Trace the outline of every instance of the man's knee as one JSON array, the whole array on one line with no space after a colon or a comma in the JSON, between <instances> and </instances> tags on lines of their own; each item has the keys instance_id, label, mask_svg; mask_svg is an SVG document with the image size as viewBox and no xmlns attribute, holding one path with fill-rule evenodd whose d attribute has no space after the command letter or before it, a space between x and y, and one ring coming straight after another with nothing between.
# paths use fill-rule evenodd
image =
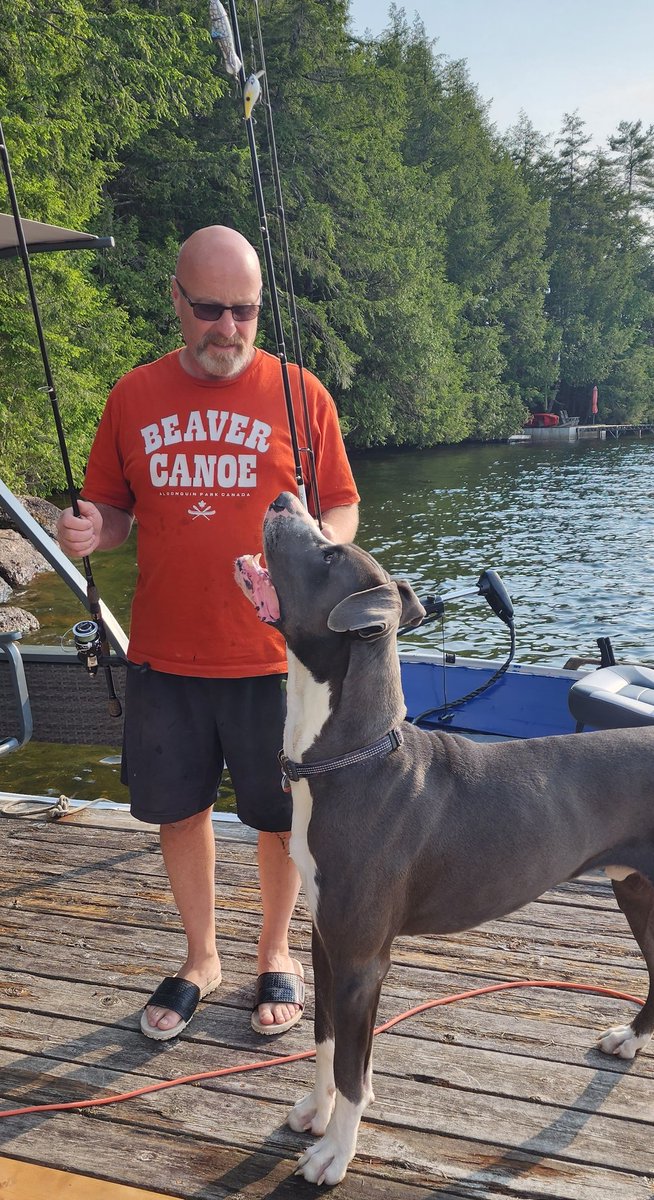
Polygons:
<instances>
[{"instance_id":1,"label":"man's knee","mask_svg":"<svg viewBox=\"0 0 654 1200\"><path fill-rule=\"evenodd\" d=\"M172 821L160 824L160 833L161 837L172 837L183 836L205 826L206 824L211 822L212 808L210 807L198 813Z\"/></svg>"}]
</instances>

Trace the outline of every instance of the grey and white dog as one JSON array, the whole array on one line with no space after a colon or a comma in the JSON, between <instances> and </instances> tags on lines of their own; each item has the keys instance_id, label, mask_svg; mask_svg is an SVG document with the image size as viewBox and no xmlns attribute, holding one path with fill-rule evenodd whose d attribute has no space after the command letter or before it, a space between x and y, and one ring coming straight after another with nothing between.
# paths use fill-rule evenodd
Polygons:
<instances>
[{"instance_id":1,"label":"grey and white dog","mask_svg":"<svg viewBox=\"0 0 654 1200\"><path fill-rule=\"evenodd\" d=\"M298 1171L313 1183L338 1184L355 1152L360 1117L372 1099L372 1038L381 985L389 967L391 945L398 934L452 934L509 913L558 884L592 868L603 867L644 956L651 980L647 1001L631 1023L605 1032L599 1043L602 1051L629 1059L648 1042L654 1027L654 728L629 729L481 745L449 733L427 733L406 722L396 643L397 626L421 620L424 610L408 584L391 578L369 554L355 545L333 545L293 496L284 492L270 506L264 522L265 571L248 555L238 561L237 578L263 617L279 627L288 644L288 708L284 739L284 767L291 780L293 807L291 854L299 868L312 917L317 1069L314 1090L289 1113L290 1127L321 1136L301 1157Z\"/></svg>"}]
</instances>

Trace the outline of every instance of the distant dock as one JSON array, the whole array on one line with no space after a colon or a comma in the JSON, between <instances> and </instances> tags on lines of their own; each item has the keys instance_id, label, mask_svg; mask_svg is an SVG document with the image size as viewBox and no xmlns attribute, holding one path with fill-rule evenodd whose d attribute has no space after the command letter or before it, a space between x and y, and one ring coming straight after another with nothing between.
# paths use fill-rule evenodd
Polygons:
<instances>
[{"instance_id":1,"label":"distant dock","mask_svg":"<svg viewBox=\"0 0 654 1200\"><path fill-rule=\"evenodd\" d=\"M570 424L543 427L529 427L507 438L509 444L567 442L592 439L605 440L609 438L618 439L625 436L640 437L654 433L654 423L630 424L607 424L582 425Z\"/></svg>"}]
</instances>

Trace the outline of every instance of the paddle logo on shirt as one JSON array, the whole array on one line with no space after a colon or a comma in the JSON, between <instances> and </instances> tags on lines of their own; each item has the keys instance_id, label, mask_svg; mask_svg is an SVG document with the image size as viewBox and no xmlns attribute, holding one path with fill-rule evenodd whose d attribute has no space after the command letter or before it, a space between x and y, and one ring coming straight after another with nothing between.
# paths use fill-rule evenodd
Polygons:
<instances>
[{"instance_id":1,"label":"paddle logo on shirt","mask_svg":"<svg viewBox=\"0 0 654 1200\"><path fill-rule=\"evenodd\" d=\"M201 517L208 519L216 515L216 510L212 508L204 501L199 501L196 505L188 509L188 513L194 520Z\"/></svg>"}]
</instances>

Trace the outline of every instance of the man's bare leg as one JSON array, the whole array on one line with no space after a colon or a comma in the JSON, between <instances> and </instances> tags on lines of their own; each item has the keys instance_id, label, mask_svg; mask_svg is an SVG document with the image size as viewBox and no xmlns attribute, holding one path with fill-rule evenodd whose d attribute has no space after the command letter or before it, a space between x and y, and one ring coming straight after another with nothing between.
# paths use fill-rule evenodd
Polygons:
<instances>
[{"instance_id":1,"label":"man's bare leg","mask_svg":"<svg viewBox=\"0 0 654 1200\"><path fill-rule=\"evenodd\" d=\"M183 821L161 825L160 840L164 862L187 939L187 958L176 974L202 988L212 980L220 976L220 964L216 943L215 912L215 841L211 818L212 807ZM149 1006L146 1011L149 1024L168 1030L178 1024L180 1018L178 1013L155 1006Z\"/></svg>"},{"instance_id":2,"label":"man's bare leg","mask_svg":"<svg viewBox=\"0 0 654 1200\"><path fill-rule=\"evenodd\" d=\"M301 964L290 956L288 940L289 925L300 887L300 878L296 867L289 855L290 833L279 834L261 831L258 840L259 874L263 915L263 922L258 947L258 973L278 971L302 974ZM293 1017L299 1010L296 1004L261 1004L258 1009L261 1025L281 1024Z\"/></svg>"}]
</instances>

